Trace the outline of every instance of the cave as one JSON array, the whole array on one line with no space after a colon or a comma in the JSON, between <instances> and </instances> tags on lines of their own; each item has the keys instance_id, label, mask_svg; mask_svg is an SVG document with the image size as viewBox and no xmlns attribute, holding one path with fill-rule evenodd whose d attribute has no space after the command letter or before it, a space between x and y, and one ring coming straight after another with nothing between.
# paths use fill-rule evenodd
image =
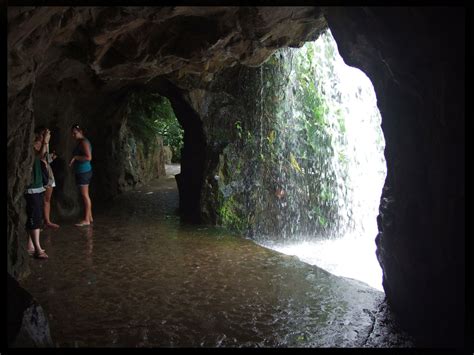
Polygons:
<instances>
[{"instance_id":1,"label":"cave","mask_svg":"<svg viewBox=\"0 0 474 355\"><path fill-rule=\"evenodd\" d=\"M7 273L18 280L28 275L28 257L24 248L25 207L23 197L33 159L30 147L35 126L45 124L52 127L55 150L67 155L72 149L68 131L74 122L88 128L88 136L96 143L95 166L99 167L91 192L96 202L106 204L115 196L133 187L145 173L127 171L121 158L127 138L127 95L138 90L157 93L168 98L184 131L184 145L178 182L180 211L184 219L193 223L218 224L215 188L212 183L224 145L237 138L230 132L236 121L245 119L249 104L255 101L251 88L244 87L241 80L258 75L258 69L276 50L286 47L300 47L307 41L314 41L325 28L330 28L344 62L362 70L373 83L382 120L382 128L386 144L387 177L381 195L376 242L378 259L383 271L383 285L388 302L406 330L415 336L419 345L426 347L463 347L465 343L465 225L464 198L465 35L465 9L452 7L101 7L8 7L7 126ZM58 161L56 177L60 186L54 206L56 214L66 218L78 213L73 176L66 168L66 158ZM160 176L159 165L151 169Z\"/></svg>"}]
</instances>

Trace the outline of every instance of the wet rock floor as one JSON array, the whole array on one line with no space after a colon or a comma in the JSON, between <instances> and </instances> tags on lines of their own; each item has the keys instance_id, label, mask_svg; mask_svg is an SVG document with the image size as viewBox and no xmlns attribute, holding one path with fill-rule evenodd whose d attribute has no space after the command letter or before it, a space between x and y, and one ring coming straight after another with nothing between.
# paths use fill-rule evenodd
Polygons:
<instances>
[{"instance_id":1,"label":"wet rock floor","mask_svg":"<svg viewBox=\"0 0 474 355\"><path fill-rule=\"evenodd\" d=\"M57 347L409 347L413 343L398 330L384 301L384 294L360 282L335 276L319 268L263 247L220 228L182 224L177 215L178 195L173 174L156 180L148 186L122 195L107 208L95 213L93 227L76 228L72 222L63 223L58 231L45 230L42 234L43 245L49 255L48 261L30 259L31 275L21 283L40 303L48 316L53 340ZM169 172L176 171L176 167L168 167Z\"/></svg>"}]
</instances>

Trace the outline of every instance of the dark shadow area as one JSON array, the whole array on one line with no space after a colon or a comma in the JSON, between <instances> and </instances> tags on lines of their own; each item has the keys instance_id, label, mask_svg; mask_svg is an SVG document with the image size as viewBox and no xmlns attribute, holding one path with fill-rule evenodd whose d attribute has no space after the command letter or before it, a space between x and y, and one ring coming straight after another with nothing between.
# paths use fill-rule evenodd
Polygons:
<instances>
[{"instance_id":1,"label":"dark shadow area","mask_svg":"<svg viewBox=\"0 0 474 355\"><path fill-rule=\"evenodd\" d=\"M161 79L150 83L145 89L150 92L156 92L163 96L167 97L171 103L175 114L184 131L184 144L181 154L181 172L176 177L179 194L179 210L183 221L198 224L202 222L200 207L205 163L206 159L206 143L201 119L197 114L184 99L183 95L185 92L181 90L168 81Z\"/></svg>"}]
</instances>

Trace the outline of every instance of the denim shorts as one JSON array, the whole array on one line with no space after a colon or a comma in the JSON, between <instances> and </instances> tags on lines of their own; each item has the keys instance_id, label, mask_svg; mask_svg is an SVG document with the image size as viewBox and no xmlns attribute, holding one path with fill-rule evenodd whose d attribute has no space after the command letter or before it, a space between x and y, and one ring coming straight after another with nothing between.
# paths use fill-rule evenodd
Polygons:
<instances>
[{"instance_id":1,"label":"denim shorts","mask_svg":"<svg viewBox=\"0 0 474 355\"><path fill-rule=\"evenodd\" d=\"M92 170L90 170L90 171L82 173L76 173L75 175L76 181L76 185L80 186L89 185L92 177Z\"/></svg>"}]
</instances>

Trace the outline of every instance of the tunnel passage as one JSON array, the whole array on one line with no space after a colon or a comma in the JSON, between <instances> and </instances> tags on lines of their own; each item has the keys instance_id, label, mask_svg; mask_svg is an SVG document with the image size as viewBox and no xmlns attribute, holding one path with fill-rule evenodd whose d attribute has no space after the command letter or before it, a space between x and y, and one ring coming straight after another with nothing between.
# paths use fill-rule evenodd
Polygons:
<instances>
[{"instance_id":1,"label":"tunnel passage","mask_svg":"<svg viewBox=\"0 0 474 355\"><path fill-rule=\"evenodd\" d=\"M92 78L84 77L79 80L62 79L47 73L40 76L33 94L37 110L36 125L49 126L53 132L49 148L60 156L51 164L58 184L54 191L53 213L62 218L70 218L80 213L81 208L73 176L68 165L71 152L75 144L70 136L70 126L79 121L94 147L93 163L94 169L94 181L91 185L91 196L100 208L104 207L118 194L146 183L152 179L164 175L164 165L162 153L163 143L159 136L152 146L154 151L145 153L147 142L131 129L135 119L134 112L138 107L133 102L133 95L143 93L155 93L169 99L179 123L184 130L184 148L181 153L181 173L176 177L180 194L180 213L186 221L200 222L199 208L206 147L200 118L184 99L183 92L167 80L154 80L145 86L135 85L113 92L90 96L87 90L95 89ZM76 62L69 66L69 71L81 72L85 68ZM76 85L81 85L85 90L76 90ZM76 112L82 107L90 109ZM58 120L58 116L65 116L64 120Z\"/></svg>"},{"instance_id":2,"label":"tunnel passage","mask_svg":"<svg viewBox=\"0 0 474 355\"><path fill-rule=\"evenodd\" d=\"M386 143L387 178L382 195L378 221L377 252L384 274L384 288L389 301L408 329L418 335L421 343L430 346L458 346L464 342L465 241L464 216L464 90L465 76L464 57L465 13L463 8L370 8L314 7L282 8L234 7L196 8L188 7L166 8L9 8L8 13L8 36L7 229L8 271L17 277L25 273L27 255L24 250L24 208L22 194L27 183L32 154L28 147L37 116L54 117L53 110L39 104L34 93L44 83L40 79L48 74L64 87L50 92L52 99L70 100L66 110L59 110L57 122L73 121L104 123L92 135L102 139L121 131L113 116L122 114L121 92L129 86L148 83L154 78L165 77L183 93L183 99L201 118L205 116L206 106L200 104L206 95L206 88L222 70L236 65L259 66L276 48L299 45L306 41L315 39L325 26L329 25L344 60L364 71L374 84ZM195 23L200 16L217 33L196 32L192 39L201 43L189 46L190 52L181 57L185 36L172 36L167 30L179 28L180 21ZM208 154L200 164L204 165L204 181L208 180L207 171L212 154ZM178 96L173 104L177 111L189 112ZM111 192L117 193L117 181L109 180ZM177 26L161 26L164 20L175 21Z\"/></svg>"},{"instance_id":3,"label":"tunnel passage","mask_svg":"<svg viewBox=\"0 0 474 355\"><path fill-rule=\"evenodd\" d=\"M152 88L170 100L175 114L184 131L184 145L181 154L181 172L176 177L179 194L179 206L180 212L185 221L196 223L201 222L201 215L200 211L201 201L201 191L203 183L204 172L206 157L206 143L201 118L185 99L183 91L178 88L168 81L159 81L150 84L148 88Z\"/></svg>"}]
</instances>

